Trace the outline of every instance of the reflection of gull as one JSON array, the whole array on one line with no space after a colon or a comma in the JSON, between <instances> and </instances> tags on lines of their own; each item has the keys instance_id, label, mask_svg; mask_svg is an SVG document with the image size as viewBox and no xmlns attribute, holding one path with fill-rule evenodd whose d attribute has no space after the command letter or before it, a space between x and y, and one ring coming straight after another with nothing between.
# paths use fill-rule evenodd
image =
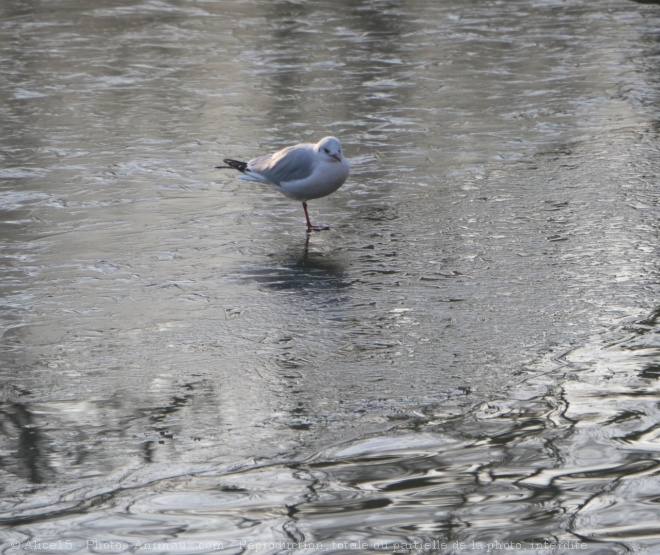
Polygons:
<instances>
[{"instance_id":1,"label":"reflection of gull","mask_svg":"<svg viewBox=\"0 0 660 555\"><path fill-rule=\"evenodd\" d=\"M310 293L314 303L332 304L343 301L340 291L351 286L353 282L347 278L346 267L342 259L316 252L308 252L306 248L302 251L296 248L271 259L266 264L251 264L245 267L241 277L255 282L267 288L279 291L297 291Z\"/></svg>"},{"instance_id":2,"label":"reflection of gull","mask_svg":"<svg viewBox=\"0 0 660 555\"><path fill-rule=\"evenodd\" d=\"M232 168L242 172L241 179L268 184L277 191L288 197L302 202L306 219L308 232L330 229L326 226L312 226L307 209L307 201L328 195L336 191L347 179L349 172L349 164L342 151L340 141L333 137L325 137L315 144L306 143L288 147L273 154L263 156L253 159L246 163L230 159L223 159L227 166L217 166L217 168Z\"/></svg>"}]
</instances>

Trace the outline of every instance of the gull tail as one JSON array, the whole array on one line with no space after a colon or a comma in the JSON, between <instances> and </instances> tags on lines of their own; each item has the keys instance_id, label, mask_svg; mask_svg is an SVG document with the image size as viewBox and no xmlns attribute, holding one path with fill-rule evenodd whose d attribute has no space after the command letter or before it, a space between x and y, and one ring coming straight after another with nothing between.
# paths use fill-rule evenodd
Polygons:
<instances>
[{"instance_id":1,"label":"gull tail","mask_svg":"<svg viewBox=\"0 0 660 555\"><path fill-rule=\"evenodd\" d=\"M239 161L231 159L224 159L223 162L228 165L224 166L216 166L216 169L235 169L240 172L245 173L247 166L246 162Z\"/></svg>"}]
</instances>

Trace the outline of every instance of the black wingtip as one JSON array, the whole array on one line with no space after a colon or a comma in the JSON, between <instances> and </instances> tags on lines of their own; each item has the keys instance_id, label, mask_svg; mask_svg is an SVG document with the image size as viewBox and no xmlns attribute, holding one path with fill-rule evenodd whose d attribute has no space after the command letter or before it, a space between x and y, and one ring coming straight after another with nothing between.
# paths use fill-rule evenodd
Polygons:
<instances>
[{"instance_id":1,"label":"black wingtip","mask_svg":"<svg viewBox=\"0 0 660 555\"><path fill-rule=\"evenodd\" d=\"M228 166L218 166L215 168L220 169L229 168L237 170L244 173L247 168L247 163L231 159L224 159L223 162Z\"/></svg>"}]
</instances>

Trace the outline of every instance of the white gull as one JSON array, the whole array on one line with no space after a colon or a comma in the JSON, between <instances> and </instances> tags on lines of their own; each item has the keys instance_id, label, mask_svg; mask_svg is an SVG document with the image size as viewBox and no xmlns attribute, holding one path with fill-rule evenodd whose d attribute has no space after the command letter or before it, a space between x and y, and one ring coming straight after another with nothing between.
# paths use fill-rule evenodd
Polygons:
<instances>
[{"instance_id":1,"label":"white gull","mask_svg":"<svg viewBox=\"0 0 660 555\"><path fill-rule=\"evenodd\" d=\"M275 190L288 197L302 202L305 214L308 232L326 230L329 226L315 226L311 224L307 208L307 201L329 195L341 187L349 175L349 163L342 151L340 141L334 137L325 137L315 144L305 143L285 148L273 154L265 155L251 160L247 163L231 159L224 159L226 166L216 166L220 169L232 168L242 172L240 179L268 184Z\"/></svg>"}]
</instances>

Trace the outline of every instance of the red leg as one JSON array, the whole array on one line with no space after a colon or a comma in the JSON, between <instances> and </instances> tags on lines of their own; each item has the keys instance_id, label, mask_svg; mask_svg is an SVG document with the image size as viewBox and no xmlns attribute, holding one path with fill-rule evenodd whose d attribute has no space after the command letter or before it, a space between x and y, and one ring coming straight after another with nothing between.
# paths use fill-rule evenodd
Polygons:
<instances>
[{"instance_id":1,"label":"red leg","mask_svg":"<svg viewBox=\"0 0 660 555\"><path fill-rule=\"evenodd\" d=\"M307 206L307 202L303 201L302 203L306 219L307 226L307 230L308 232L315 231L319 231L331 229L327 226L316 226L312 225L312 224L309 217Z\"/></svg>"}]
</instances>

